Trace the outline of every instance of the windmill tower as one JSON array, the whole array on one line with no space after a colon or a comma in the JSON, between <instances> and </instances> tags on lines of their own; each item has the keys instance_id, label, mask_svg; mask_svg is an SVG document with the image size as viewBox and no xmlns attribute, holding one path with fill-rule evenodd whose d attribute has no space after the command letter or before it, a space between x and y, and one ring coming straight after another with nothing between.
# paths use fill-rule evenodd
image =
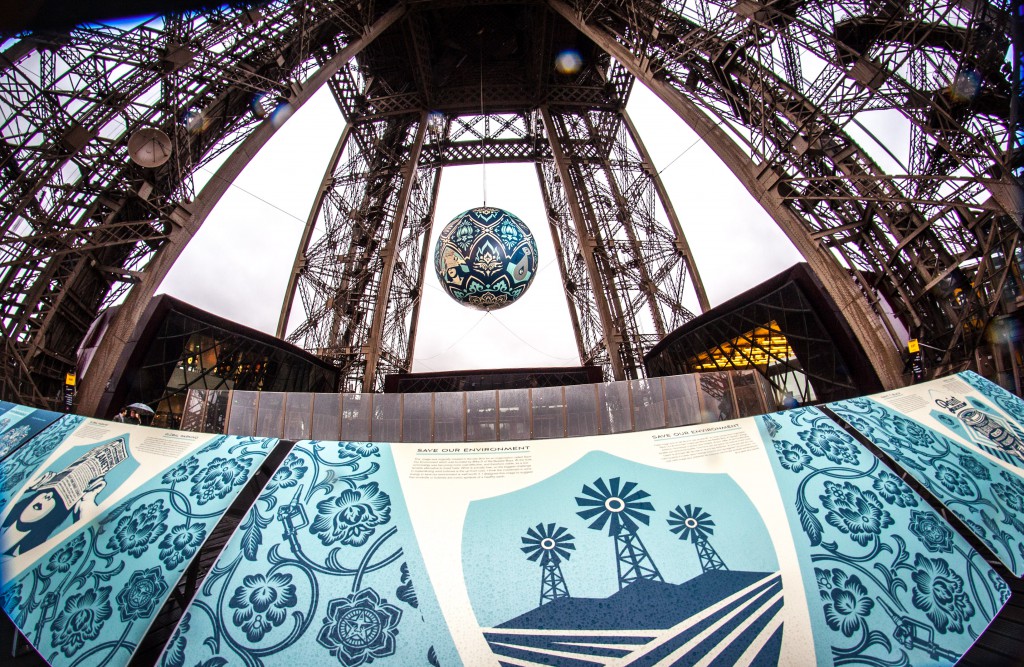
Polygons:
<instances>
[{"instance_id":1,"label":"windmill tower","mask_svg":"<svg viewBox=\"0 0 1024 667\"><path fill-rule=\"evenodd\" d=\"M695 546L703 572L715 570L729 570L707 538L713 534L715 524L710 515L700 507L692 507L688 504L683 508L677 505L675 509L670 512L668 522L671 532L675 534L683 541L689 539Z\"/></svg>"},{"instance_id":2,"label":"windmill tower","mask_svg":"<svg viewBox=\"0 0 1024 667\"><path fill-rule=\"evenodd\" d=\"M521 539L524 545L521 549L533 563L538 561L542 570L540 600L538 606L562 598L570 597L560 566L562 559L568 560L571 556L570 551L575 550L574 537L566 528L550 523L546 525L539 523L534 527L529 529Z\"/></svg>"},{"instance_id":3,"label":"windmill tower","mask_svg":"<svg viewBox=\"0 0 1024 667\"><path fill-rule=\"evenodd\" d=\"M664 579L637 533L639 522L649 526L647 513L654 510L653 505L645 500L650 494L637 488L636 482L627 482L620 487L620 478L616 477L606 482L602 477L595 480L592 487L585 484L582 491L585 497L575 497L577 505L584 508L576 513L583 519L592 521L588 528L601 531L607 523L609 536L614 538L619 586L620 590L641 578L664 582Z\"/></svg>"}]
</instances>

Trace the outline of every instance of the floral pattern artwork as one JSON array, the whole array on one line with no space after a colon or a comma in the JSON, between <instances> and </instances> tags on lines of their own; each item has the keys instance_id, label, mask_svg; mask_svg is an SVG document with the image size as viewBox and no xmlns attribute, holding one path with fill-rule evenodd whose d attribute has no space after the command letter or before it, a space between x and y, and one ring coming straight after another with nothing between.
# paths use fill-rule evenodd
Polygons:
<instances>
[{"instance_id":1,"label":"floral pattern artwork","mask_svg":"<svg viewBox=\"0 0 1024 667\"><path fill-rule=\"evenodd\" d=\"M42 557L11 581L4 581L0 593L3 608L51 666L76 665L87 657L90 664L127 664L136 647L202 543L278 440L217 435L182 461L162 470ZM18 462L12 470L26 478L35 477L37 468L82 420L64 418L13 455L3 466Z\"/></svg>"},{"instance_id":2,"label":"floral pattern artwork","mask_svg":"<svg viewBox=\"0 0 1024 667\"><path fill-rule=\"evenodd\" d=\"M793 532L806 583L818 664L852 664L900 667L910 664L953 665L972 644L1010 597L1007 586L976 551L961 537L904 482L817 408L802 408L756 418L769 453ZM913 424L888 418L891 439L911 448L909 434L920 436ZM948 483L956 488L962 481L950 474Z\"/></svg>"},{"instance_id":3,"label":"floral pattern artwork","mask_svg":"<svg viewBox=\"0 0 1024 667\"><path fill-rule=\"evenodd\" d=\"M1016 576L1024 576L1024 482L1017 474L944 434L923 425L870 398L865 397L829 404L828 408L892 458L969 527ZM919 518L909 529L933 547L930 551L940 553L946 542L928 521Z\"/></svg>"},{"instance_id":4,"label":"floral pattern artwork","mask_svg":"<svg viewBox=\"0 0 1024 667\"><path fill-rule=\"evenodd\" d=\"M60 413L43 410L0 401L0 461L4 460L7 456L61 417Z\"/></svg>"},{"instance_id":5,"label":"floral pattern artwork","mask_svg":"<svg viewBox=\"0 0 1024 667\"><path fill-rule=\"evenodd\" d=\"M247 666L312 664L351 667L366 665L456 665L460 662L426 574L409 519L389 447L370 443L305 441L297 443L272 477L221 554L176 629L158 663L164 667L238 664Z\"/></svg>"}]
</instances>

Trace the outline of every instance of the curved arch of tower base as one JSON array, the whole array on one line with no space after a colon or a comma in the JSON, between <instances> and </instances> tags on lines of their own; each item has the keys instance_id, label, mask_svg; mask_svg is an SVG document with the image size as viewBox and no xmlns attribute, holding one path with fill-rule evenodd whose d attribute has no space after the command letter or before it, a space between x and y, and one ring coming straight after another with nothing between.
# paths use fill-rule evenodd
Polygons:
<instances>
[{"instance_id":1,"label":"curved arch of tower base","mask_svg":"<svg viewBox=\"0 0 1024 667\"><path fill-rule=\"evenodd\" d=\"M638 377L643 355L660 337L693 316L681 303L688 288L702 310L708 303L682 229L690 222L676 213L624 108L633 84L646 85L698 132L793 241L841 309L886 387L902 383L900 349L908 337L922 341L934 374L969 366L992 318L1015 311L1021 290L1021 19L1019 2L689 1L340 3L314 0L173 14L140 23L21 34L5 42L0 64L0 295L0 396L38 405L53 404L91 322L103 308L124 299L79 399L87 412L144 305L227 186L277 129L270 118L277 107L296 109L326 83L349 122L314 207L294 266L280 333L296 305L291 338L341 367L344 387L374 388L383 374L410 367L434 201L444 165L520 160L537 166L582 363L603 365L611 378ZM142 128L160 128L171 140L171 158L153 169L128 159L128 138ZM910 133L907 151L876 142L863 120L877 111L897 116ZM549 65L566 47L580 51L584 65L567 76ZM197 171L224 154L218 174L197 190Z\"/></svg>"}]
</instances>

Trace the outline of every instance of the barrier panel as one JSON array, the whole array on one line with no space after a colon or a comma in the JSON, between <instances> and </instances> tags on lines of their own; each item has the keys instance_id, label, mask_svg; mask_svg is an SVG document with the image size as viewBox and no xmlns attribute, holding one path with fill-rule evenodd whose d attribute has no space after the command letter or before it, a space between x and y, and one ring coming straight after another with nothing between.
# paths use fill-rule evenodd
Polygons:
<instances>
[{"instance_id":1,"label":"barrier panel","mask_svg":"<svg viewBox=\"0 0 1024 667\"><path fill-rule=\"evenodd\" d=\"M3 608L28 640L51 665L126 665L162 606L222 516L278 440L169 431L67 415L2 462L0 501L0 560Z\"/></svg>"},{"instance_id":2,"label":"barrier panel","mask_svg":"<svg viewBox=\"0 0 1024 667\"><path fill-rule=\"evenodd\" d=\"M127 665L157 614L216 526L228 543L211 540L217 561L192 572L179 617L157 663L169 667L240 664L447 665L803 664L952 665L973 648L1003 644L1003 656L1021 656L1020 626L987 631L993 619L1012 624L1013 612L1001 612L1024 569L1024 402L976 375L965 374L850 401L709 423L631 430L670 422L695 409L714 416L761 406L757 381L718 376L500 392L390 395L248 394L188 397L189 410L239 428L338 429L344 434L416 433L432 441L383 443L364 438L299 440L272 474L258 476L259 496L225 520L225 512L277 440L168 431L64 415L0 463L0 605L48 663L60 665ZM939 501L962 520L956 529L931 504ZM900 474L912 476L932 497L923 497Z\"/></svg>"},{"instance_id":3,"label":"barrier panel","mask_svg":"<svg viewBox=\"0 0 1024 667\"><path fill-rule=\"evenodd\" d=\"M906 484L819 409L803 409L707 425L546 441L451 443L298 442L219 557L215 577L200 589L162 657L163 665L340 663L408 665L875 664L954 664L1010 597L1006 585L978 553ZM596 413L581 417L573 401L593 386L564 391L566 410L550 410L544 433L595 425ZM558 406L563 391L535 392L534 410ZM608 396L607 428L626 411L621 397ZM417 396L420 413L433 401L439 396Z\"/></svg>"},{"instance_id":4,"label":"barrier panel","mask_svg":"<svg viewBox=\"0 0 1024 667\"><path fill-rule=\"evenodd\" d=\"M729 371L595 384L491 391L394 394L316 394L201 390L189 390L182 419L182 430L301 439L305 438L363 440L395 442L480 442L516 439L530 440L597 435L718 421L741 416L753 416L777 409L772 388L754 371Z\"/></svg>"}]
</instances>

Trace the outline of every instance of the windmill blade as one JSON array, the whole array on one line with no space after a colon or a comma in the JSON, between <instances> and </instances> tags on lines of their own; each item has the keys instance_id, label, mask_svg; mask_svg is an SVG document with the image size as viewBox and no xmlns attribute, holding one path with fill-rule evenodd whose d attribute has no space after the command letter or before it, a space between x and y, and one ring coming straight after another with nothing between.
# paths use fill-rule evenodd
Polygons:
<instances>
[{"instance_id":1,"label":"windmill blade","mask_svg":"<svg viewBox=\"0 0 1024 667\"><path fill-rule=\"evenodd\" d=\"M617 495L625 500L627 500L630 493L633 489L637 487L637 482L626 482L622 487L620 491L615 495Z\"/></svg>"}]
</instances>

